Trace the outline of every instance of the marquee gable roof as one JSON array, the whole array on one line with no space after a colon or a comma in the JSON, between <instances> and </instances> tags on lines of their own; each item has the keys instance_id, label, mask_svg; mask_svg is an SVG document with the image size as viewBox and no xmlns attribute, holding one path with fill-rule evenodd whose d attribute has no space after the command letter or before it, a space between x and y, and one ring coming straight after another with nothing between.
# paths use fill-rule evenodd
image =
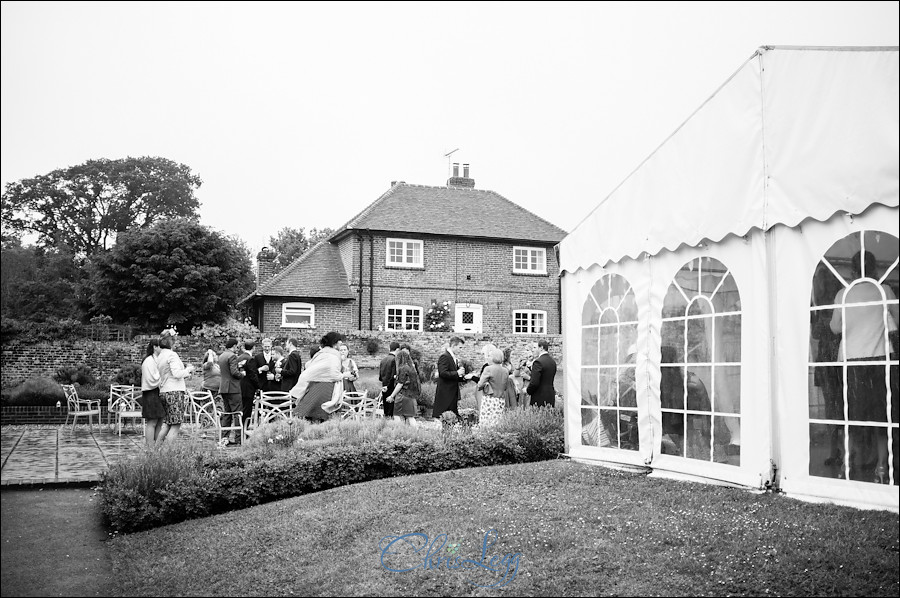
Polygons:
<instances>
[{"instance_id":1,"label":"marquee gable roof","mask_svg":"<svg viewBox=\"0 0 900 598\"><path fill-rule=\"evenodd\" d=\"M683 244L693 247L705 239L717 241L730 234L741 236L754 228L765 230L779 224L792 227L809 217L823 222L839 211L857 215L874 203L897 207L900 182L900 119L898 85L898 48L760 47L751 58L600 204L560 244L560 270L571 271L673 249Z\"/></svg>"}]
</instances>

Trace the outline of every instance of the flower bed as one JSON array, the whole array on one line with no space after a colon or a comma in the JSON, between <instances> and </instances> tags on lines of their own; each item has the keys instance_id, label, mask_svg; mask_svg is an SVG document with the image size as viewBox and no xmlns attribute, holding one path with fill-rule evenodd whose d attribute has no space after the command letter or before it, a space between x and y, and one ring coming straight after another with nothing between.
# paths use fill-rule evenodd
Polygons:
<instances>
[{"instance_id":1,"label":"flower bed","mask_svg":"<svg viewBox=\"0 0 900 598\"><path fill-rule=\"evenodd\" d=\"M114 531L133 532L343 485L383 478L471 467L518 463L556 458L563 450L562 412L554 409L536 409L512 414L494 428L473 432L468 427L447 431L413 428L396 421L368 420L311 425L300 421L286 429L283 423L270 430L258 429L247 449L238 452L214 451L183 445L172 449L142 454L138 458L113 465L101 482L101 503L104 514Z\"/></svg>"}]
</instances>

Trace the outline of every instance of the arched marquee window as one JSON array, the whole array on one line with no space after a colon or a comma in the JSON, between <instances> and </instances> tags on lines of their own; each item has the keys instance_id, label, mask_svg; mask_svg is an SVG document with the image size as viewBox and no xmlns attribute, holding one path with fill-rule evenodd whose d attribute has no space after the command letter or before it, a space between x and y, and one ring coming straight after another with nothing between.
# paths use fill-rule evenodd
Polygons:
<instances>
[{"instance_id":1,"label":"arched marquee window","mask_svg":"<svg viewBox=\"0 0 900 598\"><path fill-rule=\"evenodd\" d=\"M808 397L809 415L809 475L872 483L898 484L898 407L900 401L898 386L898 295L900 291L900 275L898 265L898 238L884 232L864 231L849 235L835 243L822 258L813 276L810 308L811 312Z\"/></svg>"},{"instance_id":2,"label":"arched marquee window","mask_svg":"<svg viewBox=\"0 0 900 598\"><path fill-rule=\"evenodd\" d=\"M635 382L635 345L637 337L638 312L633 291L625 278L616 274L608 274L599 279L591 290L583 305L582 330L581 393L582 445L631 450L638 450L638 436Z\"/></svg>"},{"instance_id":3,"label":"arched marquee window","mask_svg":"<svg viewBox=\"0 0 900 598\"><path fill-rule=\"evenodd\" d=\"M740 295L732 274L720 261L703 256L684 265L670 285L664 301L661 330L661 370L660 393L662 412L662 453L686 458L740 465L741 312Z\"/></svg>"}]
</instances>

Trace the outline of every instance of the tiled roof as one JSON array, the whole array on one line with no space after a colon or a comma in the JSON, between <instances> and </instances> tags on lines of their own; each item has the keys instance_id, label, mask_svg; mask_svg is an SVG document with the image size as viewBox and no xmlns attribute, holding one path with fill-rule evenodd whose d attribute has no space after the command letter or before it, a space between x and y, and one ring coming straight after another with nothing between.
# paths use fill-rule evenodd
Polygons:
<instances>
[{"instance_id":1,"label":"tiled roof","mask_svg":"<svg viewBox=\"0 0 900 598\"><path fill-rule=\"evenodd\" d=\"M323 240L305 252L278 274L260 287L253 293L244 299L245 302L255 296L276 296L322 298L350 299L354 297L350 289L347 276L336 245Z\"/></svg>"},{"instance_id":2,"label":"tiled roof","mask_svg":"<svg viewBox=\"0 0 900 598\"><path fill-rule=\"evenodd\" d=\"M335 233L331 239L339 238L349 230L373 230L412 233L544 242L556 244L567 235L565 231L493 191L461 187L435 187L397 182L379 198Z\"/></svg>"}]
</instances>

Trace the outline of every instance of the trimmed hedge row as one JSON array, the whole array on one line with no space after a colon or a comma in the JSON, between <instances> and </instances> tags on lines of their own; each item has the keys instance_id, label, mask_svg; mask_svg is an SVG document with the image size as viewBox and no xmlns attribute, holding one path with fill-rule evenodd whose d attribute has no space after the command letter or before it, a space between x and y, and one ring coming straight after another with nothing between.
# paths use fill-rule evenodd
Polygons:
<instances>
[{"instance_id":1,"label":"trimmed hedge row","mask_svg":"<svg viewBox=\"0 0 900 598\"><path fill-rule=\"evenodd\" d=\"M344 485L385 478L471 467L519 463L556 458L563 450L562 417L559 413L559 426L553 433L537 435L492 430L474 434L439 434L419 440L402 439L369 441L358 445L325 446L310 450L247 451L239 454L198 452L185 447L145 454L134 460L114 465L105 476L101 488L101 506L111 528L125 534L191 519L222 513L263 503Z\"/></svg>"}]
</instances>

